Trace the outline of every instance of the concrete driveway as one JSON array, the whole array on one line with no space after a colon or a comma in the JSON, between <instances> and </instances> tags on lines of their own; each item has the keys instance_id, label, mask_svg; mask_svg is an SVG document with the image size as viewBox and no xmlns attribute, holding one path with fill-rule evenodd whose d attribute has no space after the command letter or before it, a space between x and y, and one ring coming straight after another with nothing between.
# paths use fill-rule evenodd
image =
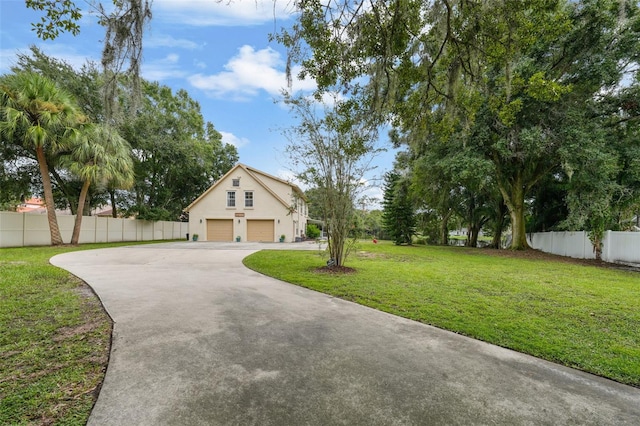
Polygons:
<instances>
[{"instance_id":1,"label":"concrete driveway","mask_svg":"<svg viewBox=\"0 0 640 426\"><path fill-rule=\"evenodd\" d=\"M103 387L88 424L93 425L566 425L640 425L640 390L438 329L268 278L243 267L242 259L260 248L318 249L314 244L225 244L184 242L73 252L54 257L51 262L79 276L94 288L115 322L111 358Z\"/></svg>"}]
</instances>

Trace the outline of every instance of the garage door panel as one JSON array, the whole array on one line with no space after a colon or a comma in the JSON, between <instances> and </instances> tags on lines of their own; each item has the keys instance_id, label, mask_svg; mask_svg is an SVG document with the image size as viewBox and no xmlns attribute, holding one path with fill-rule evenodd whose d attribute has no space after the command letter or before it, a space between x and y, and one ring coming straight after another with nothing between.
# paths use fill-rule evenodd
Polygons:
<instances>
[{"instance_id":1,"label":"garage door panel","mask_svg":"<svg viewBox=\"0 0 640 426\"><path fill-rule=\"evenodd\" d=\"M274 220L247 220L247 240L250 241L260 242L261 241L271 242L275 241L274 234Z\"/></svg>"},{"instance_id":2,"label":"garage door panel","mask_svg":"<svg viewBox=\"0 0 640 426\"><path fill-rule=\"evenodd\" d=\"M207 219L207 241L233 241L233 219Z\"/></svg>"}]
</instances>

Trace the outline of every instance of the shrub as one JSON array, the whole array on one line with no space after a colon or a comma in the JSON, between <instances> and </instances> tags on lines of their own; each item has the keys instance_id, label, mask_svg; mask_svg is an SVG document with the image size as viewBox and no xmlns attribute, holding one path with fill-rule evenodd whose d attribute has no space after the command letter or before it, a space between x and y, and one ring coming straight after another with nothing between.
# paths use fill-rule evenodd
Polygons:
<instances>
[{"instance_id":1,"label":"shrub","mask_svg":"<svg viewBox=\"0 0 640 426\"><path fill-rule=\"evenodd\" d=\"M315 239L319 237L321 233L319 228L314 224L307 224L306 231L306 235L308 238Z\"/></svg>"}]
</instances>

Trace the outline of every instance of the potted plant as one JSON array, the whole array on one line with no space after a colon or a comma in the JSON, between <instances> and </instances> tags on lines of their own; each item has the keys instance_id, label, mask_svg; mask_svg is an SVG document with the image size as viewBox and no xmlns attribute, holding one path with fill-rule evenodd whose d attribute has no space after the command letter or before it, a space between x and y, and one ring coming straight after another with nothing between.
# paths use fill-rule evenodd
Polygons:
<instances>
[{"instance_id":1,"label":"potted plant","mask_svg":"<svg viewBox=\"0 0 640 426\"><path fill-rule=\"evenodd\" d=\"M236 236L236 242L240 242L241 240L241 236Z\"/></svg>"},{"instance_id":2,"label":"potted plant","mask_svg":"<svg viewBox=\"0 0 640 426\"><path fill-rule=\"evenodd\" d=\"M193 234L192 239L193 241L197 241L199 236L198 234Z\"/></svg>"},{"instance_id":3,"label":"potted plant","mask_svg":"<svg viewBox=\"0 0 640 426\"><path fill-rule=\"evenodd\" d=\"M282 244L285 240L286 236L283 234L282 234L279 239L279 240Z\"/></svg>"}]
</instances>

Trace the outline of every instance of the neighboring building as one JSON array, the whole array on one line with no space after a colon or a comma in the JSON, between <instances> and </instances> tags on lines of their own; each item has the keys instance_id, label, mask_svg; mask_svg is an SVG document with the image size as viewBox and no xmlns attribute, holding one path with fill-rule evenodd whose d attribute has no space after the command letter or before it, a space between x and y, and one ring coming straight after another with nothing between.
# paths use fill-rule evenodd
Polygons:
<instances>
[{"instance_id":1,"label":"neighboring building","mask_svg":"<svg viewBox=\"0 0 640 426\"><path fill-rule=\"evenodd\" d=\"M239 163L185 209L189 214L189 231L191 235L197 234L200 241L236 241L239 236L240 241L258 241L273 242L278 241L283 234L288 242L299 240L304 237L308 216L308 210L304 193L296 185L245 165Z\"/></svg>"},{"instance_id":2,"label":"neighboring building","mask_svg":"<svg viewBox=\"0 0 640 426\"><path fill-rule=\"evenodd\" d=\"M47 210L44 199L33 197L16 206L16 212L21 213L31 213L46 214ZM102 205L104 206L97 207L91 210L88 215L90 216L111 217L112 215L112 211L111 207L107 205ZM55 210L57 215L72 215L71 210L68 208L63 210L59 208Z\"/></svg>"},{"instance_id":3,"label":"neighboring building","mask_svg":"<svg viewBox=\"0 0 640 426\"><path fill-rule=\"evenodd\" d=\"M26 200L22 203L17 206L16 212L21 213L38 213L42 214L46 213L46 209L44 200L36 197L31 198Z\"/></svg>"}]
</instances>

